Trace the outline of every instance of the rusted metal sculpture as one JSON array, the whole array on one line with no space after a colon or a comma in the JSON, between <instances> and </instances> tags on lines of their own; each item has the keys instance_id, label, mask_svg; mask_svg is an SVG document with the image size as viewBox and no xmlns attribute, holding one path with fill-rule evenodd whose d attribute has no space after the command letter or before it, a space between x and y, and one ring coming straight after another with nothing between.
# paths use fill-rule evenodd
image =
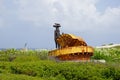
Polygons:
<instances>
[{"instance_id":1,"label":"rusted metal sculpture","mask_svg":"<svg viewBox=\"0 0 120 80\"><path fill-rule=\"evenodd\" d=\"M52 26L56 28L54 32L54 37L56 48L60 48L60 46L57 42L57 38L60 36L60 32L59 27L61 27L61 25L57 23L54 23L56 24Z\"/></svg>"},{"instance_id":2,"label":"rusted metal sculpture","mask_svg":"<svg viewBox=\"0 0 120 80\"><path fill-rule=\"evenodd\" d=\"M64 60L62 61L69 60L82 60L86 61L87 59L87 61L91 59L89 58L93 55L93 51L94 51L92 47L87 45L87 43L81 38L71 34L61 34L60 36L60 32L59 30L60 24L55 24L54 27L56 28L55 33L55 42L58 46L59 45L60 48L54 50L49 51L49 56L52 56L59 59L60 60ZM57 48L57 46L55 47Z\"/></svg>"}]
</instances>

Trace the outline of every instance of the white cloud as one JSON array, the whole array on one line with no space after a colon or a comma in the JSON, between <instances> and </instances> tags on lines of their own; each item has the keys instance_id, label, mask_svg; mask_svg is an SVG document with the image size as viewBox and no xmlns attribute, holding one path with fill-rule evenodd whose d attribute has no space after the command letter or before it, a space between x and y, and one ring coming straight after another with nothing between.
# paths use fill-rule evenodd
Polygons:
<instances>
[{"instance_id":1,"label":"white cloud","mask_svg":"<svg viewBox=\"0 0 120 80\"><path fill-rule=\"evenodd\" d=\"M109 33L110 31L113 32L113 31L118 32L120 27L119 28L120 24L119 22L120 20L120 7L115 8L111 8L109 7L105 10L104 14L98 16L96 21L97 25L95 25L96 29L98 24L98 27L103 28L100 30L108 30Z\"/></svg>"},{"instance_id":2,"label":"white cloud","mask_svg":"<svg viewBox=\"0 0 120 80\"><path fill-rule=\"evenodd\" d=\"M110 26L112 24L116 25L116 22L119 23L120 17L120 7L116 8L107 8L105 12L102 16L102 21L105 22L107 23L105 24L110 24L107 26Z\"/></svg>"},{"instance_id":3,"label":"white cloud","mask_svg":"<svg viewBox=\"0 0 120 80\"><path fill-rule=\"evenodd\" d=\"M64 27L64 29L77 30L77 31L82 30L93 30L93 29L97 31L97 30L100 31L100 30L103 31L105 29L114 29L115 26L118 27L120 26L120 22L119 24L120 18L120 7L112 8L110 7L106 8L105 12L101 12L104 13L102 15L100 11L99 13L96 7L96 3L99 3L100 0L66 0L20 0L15 2L17 3L19 8L18 10L19 18L22 20L28 21L32 23L36 26L36 25L39 26L43 27L43 25L49 26L49 25L54 23L55 22L60 22Z\"/></svg>"},{"instance_id":4,"label":"white cloud","mask_svg":"<svg viewBox=\"0 0 120 80\"><path fill-rule=\"evenodd\" d=\"M31 40L32 40L33 43L35 41L33 39L37 34L41 34L42 35L38 35L42 37L44 32L49 31L48 32L48 34L44 34L44 35L48 35L49 37L52 35L51 30L47 30L42 29L40 32L36 28L32 28L32 26L37 26L41 28L46 27L45 29L48 27L51 27L55 22L59 22L63 27L64 30L75 32L84 32L86 36L84 37L90 39L91 41L92 42L96 44L98 43L102 43L106 41L112 41L114 42L114 40L119 41L120 37L116 37L116 35L119 36L120 32L119 33L120 27L120 6L118 7L113 7L115 8L108 6L108 7L104 9L104 12L100 12L96 6L101 0L12 0L10 1L14 1L14 5L13 2L10 3L4 0L0 0L0 27L4 26L2 27L4 28L3 32L7 30L9 26L11 27L9 29L13 30L10 34L17 34L19 33L16 33L16 29L20 30L19 29L21 25L23 29L23 27L27 26L28 27L24 30L21 30L19 34L25 37L27 36L22 34L27 32L23 32L26 31L29 26L30 25L31 25L28 32L30 38L33 37ZM36 39L39 40L41 42L50 42L53 40L47 40L48 38L48 37L42 40L40 38ZM9 32L5 32L4 34L8 34L10 33ZM7 39L3 38L3 42ZM42 43L41 44L49 46L47 45L49 44L44 44ZM41 32L42 30L44 31L42 32ZM2 36L4 35L2 34L1 34ZM108 34L103 34L106 33ZM111 39L112 36L112 40Z\"/></svg>"},{"instance_id":5,"label":"white cloud","mask_svg":"<svg viewBox=\"0 0 120 80\"><path fill-rule=\"evenodd\" d=\"M51 11L52 7L51 9L52 6L51 1L45 0L35 0L37 1L31 0L18 0L20 1L16 2L19 7L18 11L18 15L21 20L29 21L30 22L36 25L40 26L42 24L48 23L52 17L52 9Z\"/></svg>"}]
</instances>

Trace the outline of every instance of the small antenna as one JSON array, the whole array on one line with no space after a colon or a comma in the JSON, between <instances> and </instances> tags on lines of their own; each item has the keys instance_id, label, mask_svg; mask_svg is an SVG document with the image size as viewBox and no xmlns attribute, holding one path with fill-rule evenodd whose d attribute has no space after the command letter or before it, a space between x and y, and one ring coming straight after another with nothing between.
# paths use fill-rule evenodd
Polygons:
<instances>
[{"instance_id":1,"label":"small antenna","mask_svg":"<svg viewBox=\"0 0 120 80\"><path fill-rule=\"evenodd\" d=\"M25 43L24 48L27 48L27 43Z\"/></svg>"},{"instance_id":2,"label":"small antenna","mask_svg":"<svg viewBox=\"0 0 120 80\"><path fill-rule=\"evenodd\" d=\"M24 46L23 50L26 51L28 51L27 47L27 43L25 43Z\"/></svg>"}]
</instances>

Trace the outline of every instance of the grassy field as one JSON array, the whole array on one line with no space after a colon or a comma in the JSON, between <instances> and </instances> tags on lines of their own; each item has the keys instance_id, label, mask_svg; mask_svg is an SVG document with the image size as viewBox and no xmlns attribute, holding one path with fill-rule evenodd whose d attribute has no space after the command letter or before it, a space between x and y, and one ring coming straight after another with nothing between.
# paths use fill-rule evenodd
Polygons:
<instances>
[{"instance_id":1,"label":"grassy field","mask_svg":"<svg viewBox=\"0 0 120 80\"><path fill-rule=\"evenodd\" d=\"M120 46L115 46L117 47L109 48L97 48L93 49L95 50L94 53L94 57L93 55L92 59L103 59L107 61L107 62L111 62L118 63L120 62Z\"/></svg>"},{"instance_id":2,"label":"grassy field","mask_svg":"<svg viewBox=\"0 0 120 80\"><path fill-rule=\"evenodd\" d=\"M118 47L114 47L116 48L102 49L95 49L94 56L93 55L92 59L102 59L106 60L106 63L102 63L84 62L85 63L77 62L57 62L49 59L47 50L35 51L31 50L25 51L13 49L4 50L0 51L0 80L119 80L120 78L120 62L119 64L120 58L120 48Z\"/></svg>"}]
</instances>

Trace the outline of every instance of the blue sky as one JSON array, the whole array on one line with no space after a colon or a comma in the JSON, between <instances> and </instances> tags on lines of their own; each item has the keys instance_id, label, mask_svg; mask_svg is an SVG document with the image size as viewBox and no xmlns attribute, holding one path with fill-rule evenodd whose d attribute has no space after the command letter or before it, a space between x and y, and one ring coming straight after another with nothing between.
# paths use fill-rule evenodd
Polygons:
<instances>
[{"instance_id":1,"label":"blue sky","mask_svg":"<svg viewBox=\"0 0 120 80\"><path fill-rule=\"evenodd\" d=\"M39 48L44 49L44 48L48 49L52 49L55 48L54 43L53 34L54 28L51 26L56 22L61 24L61 32L74 34L78 36L81 36L88 44L89 45L94 46L98 46L103 44L116 43L120 43L120 0L69 0L0 0L0 48L20 48L24 47L24 44L27 43L29 48Z\"/></svg>"}]
</instances>

